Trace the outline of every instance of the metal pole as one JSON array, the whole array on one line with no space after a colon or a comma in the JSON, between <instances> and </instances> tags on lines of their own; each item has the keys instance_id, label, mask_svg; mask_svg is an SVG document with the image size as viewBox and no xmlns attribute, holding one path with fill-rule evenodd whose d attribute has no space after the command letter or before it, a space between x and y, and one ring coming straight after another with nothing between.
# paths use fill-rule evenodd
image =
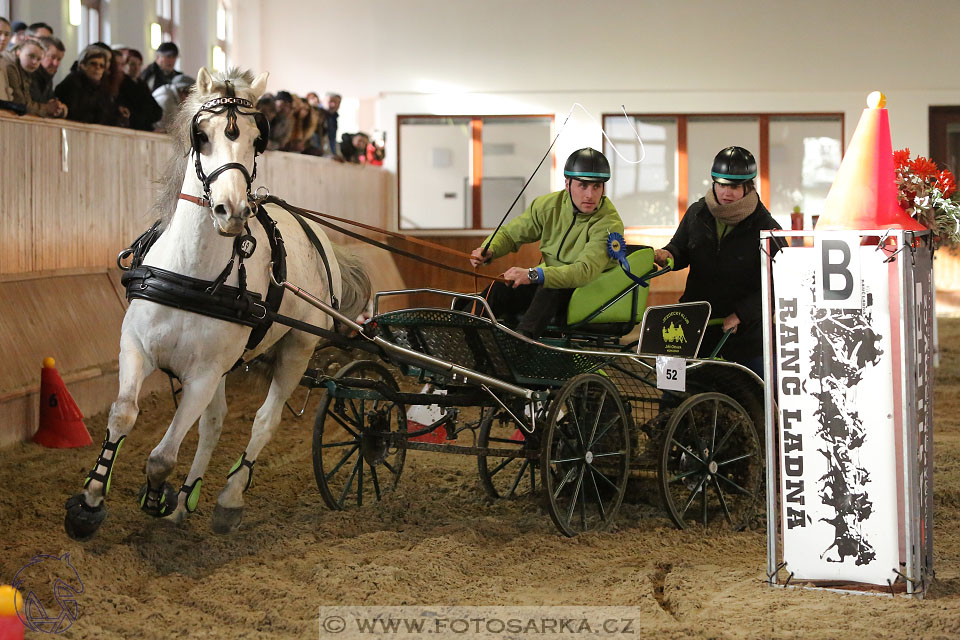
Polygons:
<instances>
[{"instance_id":1,"label":"metal pole","mask_svg":"<svg viewBox=\"0 0 960 640\"><path fill-rule=\"evenodd\" d=\"M772 332L775 324L774 307L772 303L772 263L770 252L772 232L763 231L760 239L761 262L762 304L765 384L764 389L766 464L767 524L767 574L772 576L771 580L778 581L778 577L774 575L777 565L777 528L779 516L777 508L777 470L778 464L777 447L774 362L775 345Z\"/></svg>"}]
</instances>

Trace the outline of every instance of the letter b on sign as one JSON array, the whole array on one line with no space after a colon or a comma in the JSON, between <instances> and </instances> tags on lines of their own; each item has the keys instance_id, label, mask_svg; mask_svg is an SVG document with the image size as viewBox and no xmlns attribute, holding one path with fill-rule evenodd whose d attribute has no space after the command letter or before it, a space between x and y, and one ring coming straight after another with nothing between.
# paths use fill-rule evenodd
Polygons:
<instances>
[{"instance_id":1,"label":"letter b on sign","mask_svg":"<svg viewBox=\"0 0 960 640\"><path fill-rule=\"evenodd\" d=\"M831 234L827 237L822 237L818 234L815 240L815 252L817 261L816 288L817 307L825 308L862 309L862 281L860 275L860 236L856 234Z\"/></svg>"}]
</instances>

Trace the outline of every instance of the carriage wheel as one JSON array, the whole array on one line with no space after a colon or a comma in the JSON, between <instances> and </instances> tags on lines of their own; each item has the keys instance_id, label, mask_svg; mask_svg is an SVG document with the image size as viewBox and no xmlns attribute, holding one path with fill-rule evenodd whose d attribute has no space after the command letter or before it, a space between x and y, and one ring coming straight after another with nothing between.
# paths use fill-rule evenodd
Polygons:
<instances>
[{"instance_id":1,"label":"carriage wheel","mask_svg":"<svg viewBox=\"0 0 960 640\"><path fill-rule=\"evenodd\" d=\"M539 485L536 472L536 460L528 458L508 458L478 454L478 467L482 488L493 499L510 499L529 496L534 493ZM514 449L519 451L536 449L530 436L522 432L512 419L502 423L498 418L499 411L486 407L479 427L478 440L478 447L483 448Z\"/></svg>"},{"instance_id":2,"label":"carriage wheel","mask_svg":"<svg viewBox=\"0 0 960 640\"><path fill-rule=\"evenodd\" d=\"M630 420L617 388L605 377L593 374L582 374L567 382L551 405L542 442L540 463L541 480L549 502L550 515L559 530L567 536L573 536L582 532L602 530L611 523L623 499L628 478Z\"/></svg>"},{"instance_id":3,"label":"carriage wheel","mask_svg":"<svg viewBox=\"0 0 960 640\"><path fill-rule=\"evenodd\" d=\"M724 393L708 392L691 396L673 410L665 429L659 467L659 484L664 503L672 520L681 529L694 524L705 526L716 523L740 530L748 525L760 496L763 465L763 456L753 422L741 405Z\"/></svg>"},{"instance_id":4,"label":"carriage wheel","mask_svg":"<svg viewBox=\"0 0 960 640\"><path fill-rule=\"evenodd\" d=\"M371 398L370 391L352 388L346 384L338 386L334 395L325 390L321 398L313 435L313 466L318 487L326 505L334 510L363 505L364 501L378 500L398 483L407 451L373 432L407 432L405 407L381 397ZM338 370L334 379L358 378L384 381L395 390L400 388L387 369L378 363L367 361L354 361Z\"/></svg>"}]
</instances>

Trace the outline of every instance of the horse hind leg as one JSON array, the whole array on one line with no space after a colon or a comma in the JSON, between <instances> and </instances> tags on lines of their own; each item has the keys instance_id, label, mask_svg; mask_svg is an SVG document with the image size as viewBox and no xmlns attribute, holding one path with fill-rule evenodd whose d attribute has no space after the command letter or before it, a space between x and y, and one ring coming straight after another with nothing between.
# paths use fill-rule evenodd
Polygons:
<instances>
[{"instance_id":1,"label":"horse hind leg","mask_svg":"<svg viewBox=\"0 0 960 640\"><path fill-rule=\"evenodd\" d=\"M164 436L148 457L146 468L147 482L142 488L138 499L141 510L154 517L165 517L173 513L178 504L177 491L166 480L176 464L179 449L187 433L200 416L204 409L209 406L220 384L221 377L213 373L209 373L203 376L184 380L183 394L179 406L169 427Z\"/></svg>"},{"instance_id":2,"label":"horse hind leg","mask_svg":"<svg viewBox=\"0 0 960 640\"><path fill-rule=\"evenodd\" d=\"M254 463L265 445L270 441L280 420L284 404L299 383L316 343L315 337L299 332L289 332L282 338L279 347L272 381L264 404L259 408L254 421L250 440L242 456L230 470L226 485L220 494L213 513L212 526L215 533L228 533L236 529L242 520L243 508L243 494L251 483Z\"/></svg>"},{"instance_id":3,"label":"horse hind leg","mask_svg":"<svg viewBox=\"0 0 960 640\"><path fill-rule=\"evenodd\" d=\"M192 465L178 493L177 507L171 517L175 522L181 522L196 510L200 495L202 480L220 436L224 419L227 412L227 405L225 395L225 388L226 376L221 378L213 399L201 415L198 425L198 444Z\"/></svg>"},{"instance_id":4,"label":"horse hind leg","mask_svg":"<svg viewBox=\"0 0 960 640\"><path fill-rule=\"evenodd\" d=\"M95 533L106 517L105 497L110 490L113 470L122 443L134 426L139 410L137 402L143 381L154 367L130 337L125 340L122 336L119 360L119 388L118 397L111 407L105 437L99 457L85 480L82 492L69 498L65 505L66 512L64 524L66 533L73 539L83 541L90 539Z\"/></svg>"}]
</instances>

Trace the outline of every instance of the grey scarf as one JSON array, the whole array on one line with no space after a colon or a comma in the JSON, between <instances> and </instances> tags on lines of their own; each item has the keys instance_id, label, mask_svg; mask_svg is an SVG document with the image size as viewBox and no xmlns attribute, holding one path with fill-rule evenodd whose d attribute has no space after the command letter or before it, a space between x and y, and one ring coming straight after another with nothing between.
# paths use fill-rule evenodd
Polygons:
<instances>
[{"instance_id":1,"label":"grey scarf","mask_svg":"<svg viewBox=\"0 0 960 640\"><path fill-rule=\"evenodd\" d=\"M729 204L724 205L717 202L712 186L706 194L705 199L710 213L719 221L727 225L734 226L747 217L756 209L759 202L757 191L752 191L739 200Z\"/></svg>"}]
</instances>

